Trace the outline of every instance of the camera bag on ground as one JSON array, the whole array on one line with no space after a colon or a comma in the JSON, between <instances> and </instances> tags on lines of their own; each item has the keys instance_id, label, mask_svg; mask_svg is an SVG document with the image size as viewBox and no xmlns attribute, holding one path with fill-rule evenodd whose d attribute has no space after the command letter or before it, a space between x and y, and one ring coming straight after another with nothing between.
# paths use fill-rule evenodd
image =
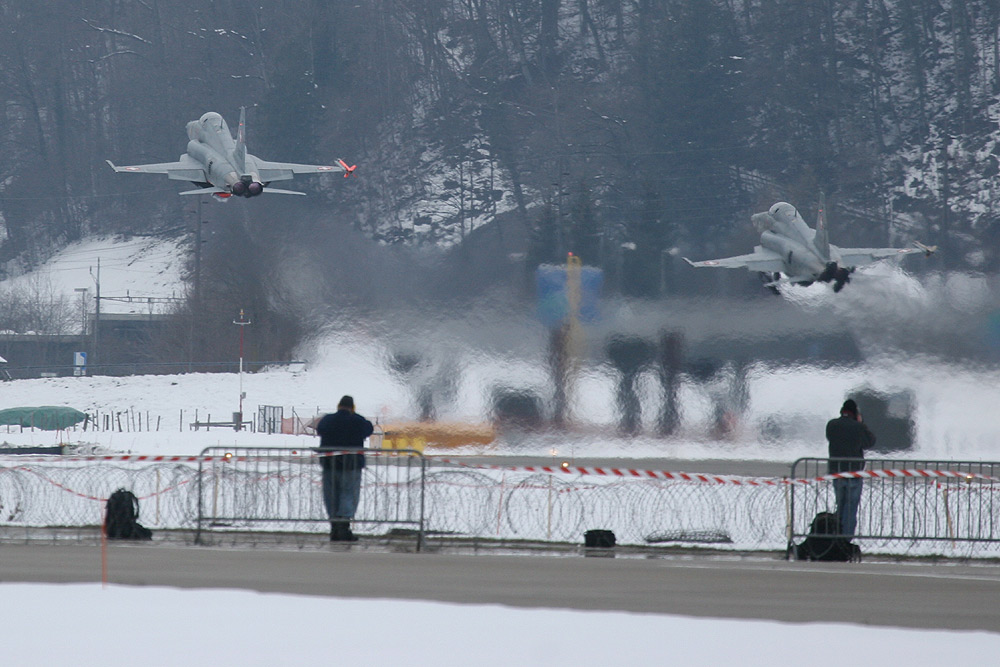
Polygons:
<instances>
[{"instance_id":1,"label":"camera bag on ground","mask_svg":"<svg viewBox=\"0 0 1000 667\"><path fill-rule=\"evenodd\" d=\"M861 551L859 546L851 542L847 537L840 535L840 525L837 516L830 512L820 512L814 518L810 526L809 534L802 543L793 547L796 560L857 562L861 562Z\"/></svg>"},{"instance_id":2,"label":"camera bag on ground","mask_svg":"<svg viewBox=\"0 0 1000 667\"><path fill-rule=\"evenodd\" d=\"M585 547L590 548L611 548L616 546L616 538L614 534L611 530L593 529L585 532L584 537Z\"/></svg>"},{"instance_id":3,"label":"camera bag on ground","mask_svg":"<svg viewBox=\"0 0 1000 667\"><path fill-rule=\"evenodd\" d=\"M152 531L138 523L139 505L137 497L130 491L120 488L109 496L106 506L105 528L108 539L150 540L152 536Z\"/></svg>"}]
</instances>

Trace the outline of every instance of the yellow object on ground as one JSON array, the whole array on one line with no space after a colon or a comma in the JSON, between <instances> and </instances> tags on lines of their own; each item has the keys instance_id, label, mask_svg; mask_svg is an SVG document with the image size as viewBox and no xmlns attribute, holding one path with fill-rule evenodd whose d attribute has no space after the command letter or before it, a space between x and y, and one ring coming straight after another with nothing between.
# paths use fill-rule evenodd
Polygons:
<instances>
[{"instance_id":1,"label":"yellow object on ground","mask_svg":"<svg viewBox=\"0 0 1000 667\"><path fill-rule=\"evenodd\" d=\"M386 449L414 449L422 452L426 446L441 447L456 447L468 445L482 445L491 444L495 439L496 435L492 426L488 424L474 424L458 422L409 422L385 425L381 448Z\"/></svg>"}]
</instances>

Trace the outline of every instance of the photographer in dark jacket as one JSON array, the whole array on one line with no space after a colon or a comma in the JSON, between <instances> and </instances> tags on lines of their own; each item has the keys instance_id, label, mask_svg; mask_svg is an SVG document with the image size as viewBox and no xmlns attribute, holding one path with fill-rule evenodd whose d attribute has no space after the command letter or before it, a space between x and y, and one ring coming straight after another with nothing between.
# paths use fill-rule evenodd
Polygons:
<instances>
[{"instance_id":1,"label":"photographer in dark jacket","mask_svg":"<svg viewBox=\"0 0 1000 667\"><path fill-rule=\"evenodd\" d=\"M331 524L330 541L358 541L349 527L356 511L360 494L362 470L365 466L365 456L361 453L353 453L321 456L323 499ZM360 415L356 414L353 397L346 395L341 398L336 413L326 415L316 424L316 430L321 439L319 448L321 453L325 450L337 450L364 449L364 441L375 431L372 423Z\"/></svg>"},{"instance_id":2,"label":"photographer in dark jacket","mask_svg":"<svg viewBox=\"0 0 1000 667\"><path fill-rule=\"evenodd\" d=\"M876 437L863 422L856 401L847 398L841 409L840 417L830 420L826 427L826 435L829 445L829 474L864 470L864 451L875 445ZM863 479L851 477L833 480L837 511L841 533L849 538L855 534L858 510L863 486Z\"/></svg>"}]
</instances>

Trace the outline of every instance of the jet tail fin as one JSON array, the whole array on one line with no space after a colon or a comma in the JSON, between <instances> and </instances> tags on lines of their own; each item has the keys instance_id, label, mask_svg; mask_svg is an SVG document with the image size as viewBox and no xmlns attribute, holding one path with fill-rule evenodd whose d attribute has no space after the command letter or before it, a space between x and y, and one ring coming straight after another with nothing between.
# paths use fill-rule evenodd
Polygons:
<instances>
[{"instance_id":1,"label":"jet tail fin","mask_svg":"<svg viewBox=\"0 0 1000 667\"><path fill-rule=\"evenodd\" d=\"M929 257L937 251L938 247L937 245L926 245L918 241L914 241L913 245L924 252L925 257Z\"/></svg>"},{"instance_id":2,"label":"jet tail fin","mask_svg":"<svg viewBox=\"0 0 1000 667\"><path fill-rule=\"evenodd\" d=\"M245 128L245 107L241 107L241 113L238 128L236 145L233 152L234 162L241 176L246 173L246 151Z\"/></svg>"},{"instance_id":3,"label":"jet tail fin","mask_svg":"<svg viewBox=\"0 0 1000 667\"><path fill-rule=\"evenodd\" d=\"M817 216L816 233L814 240L814 244L817 250L824 261L830 261L830 250L826 220L826 213L825 196L823 192L820 192L819 208Z\"/></svg>"}]
</instances>

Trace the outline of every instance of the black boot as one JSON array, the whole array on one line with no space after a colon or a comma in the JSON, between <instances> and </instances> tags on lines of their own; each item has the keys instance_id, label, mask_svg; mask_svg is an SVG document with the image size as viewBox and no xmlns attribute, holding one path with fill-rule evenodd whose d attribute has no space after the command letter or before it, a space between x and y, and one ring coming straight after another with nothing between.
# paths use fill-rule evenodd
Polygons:
<instances>
[{"instance_id":1,"label":"black boot","mask_svg":"<svg viewBox=\"0 0 1000 667\"><path fill-rule=\"evenodd\" d=\"M345 523L340 521L333 521L331 524L330 542L343 541L344 537L344 529Z\"/></svg>"},{"instance_id":2,"label":"black boot","mask_svg":"<svg viewBox=\"0 0 1000 667\"><path fill-rule=\"evenodd\" d=\"M349 522L343 522L342 535L341 540L349 542L357 542L359 538L351 531Z\"/></svg>"}]
</instances>

